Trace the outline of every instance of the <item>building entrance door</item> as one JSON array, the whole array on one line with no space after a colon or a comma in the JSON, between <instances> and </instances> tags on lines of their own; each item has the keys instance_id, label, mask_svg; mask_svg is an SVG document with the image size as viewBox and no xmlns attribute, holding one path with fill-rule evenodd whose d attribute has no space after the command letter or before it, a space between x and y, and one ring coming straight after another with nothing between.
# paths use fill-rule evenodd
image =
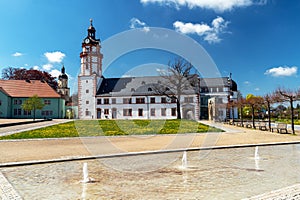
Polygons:
<instances>
[{"instance_id":1,"label":"building entrance door","mask_svg":"<svg viewBox=\"0 0 300 200\"><path fill-rule=\"evenodd\" d=\"M97 119L100 119L101 117L101 109L97 109Z\"/></svg>"},{"instance_id":2,"label":"building entrance door","mask_svg":"<svg viewBox=\"0 0 300 200\"><path fill-rule=\"evenodd\" d=\"M117 110L118 109L114 108L112 110L112 119L116 119L117 117Z\"/></svg>"}]
</instances>

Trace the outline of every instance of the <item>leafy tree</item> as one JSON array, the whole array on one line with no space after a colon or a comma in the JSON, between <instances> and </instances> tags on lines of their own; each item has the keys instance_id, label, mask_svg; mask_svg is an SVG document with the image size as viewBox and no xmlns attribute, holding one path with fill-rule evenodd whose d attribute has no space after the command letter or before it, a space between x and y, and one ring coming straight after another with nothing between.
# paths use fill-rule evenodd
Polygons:
<instances>
[{"instance_id":1,"label":"leafy tree","mask_svg":"<svg viewBox=\"0 0 300 200\"><path fill-rule=\"evenodd\" d=\"M161 74L162 79L163 77L164 82L158 85L154 88L156 92L160 94L168 97L176 101L176 103L177 119L181 119L181 104L180 100L182 95L187 94L196 93L198 89L196 89L198 85L199 81L199 79L198 75L190 73L193 68L192 64L183 60L184 59L177 58L173 63L169 62L167 72Z\"/></svg>"},{"instance_id":2,"label":"leafy tree","mask_svg":"<svg viewBox=\"0 0 300 200\"><path fill-rule=\"evenodd\" d=\"M41 110L44 106L44 104L43 104L41 99L36 95L35 95L31 97L26 100L25 101L22 105L22 109L26 111L33 111L33 120L35 120L36 112L36 110Z\"/></svg>"},{"instance_id":3,"label":"leafy tree","mask_svg":"<svg viewBox=\"0 0 300 200\"><path fill-rule=\"evenodd\" d=\"M8 67L2 70L2 78L6 80L42 80L46 82L55 90L57 89L57 84L56 77L52 77L52 75L47 72L33 69L25 69Z\"/></svg>"},{"instance_id":4,"label":"leafy tree","mask_svg":"<svg viewBox=\"0 0 300 200\"><path fill-rule=\"evenodd\" d=\"M263 102L263 98L258 96L254 96L253 94L248 94L246 97L246 103L249 107L250 105L251 110L252 120L252 125L254 129L255 127L255 110L260 109L264 101Z\"/></svg>"}]
</instances>

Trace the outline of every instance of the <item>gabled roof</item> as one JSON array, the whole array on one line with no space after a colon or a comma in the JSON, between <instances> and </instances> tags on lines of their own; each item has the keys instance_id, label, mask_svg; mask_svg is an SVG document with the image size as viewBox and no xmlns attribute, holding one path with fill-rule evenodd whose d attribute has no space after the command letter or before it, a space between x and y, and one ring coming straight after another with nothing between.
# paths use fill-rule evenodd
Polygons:
<instances>
[{"instance_id":1,"label":"gabled roof","mask_svg":"<svg viewBox=\"0 0 300 200\"><path fill-rule=\"evenodd\" d=\"M60 98L61 96L52 88L45 82L44 82L37 80L32 80L28 81L22 80L0 80L0 86L5 93L9 96L14 97L31 97L35 95L42 98Z\"/></svg>"},{"instance_id":2,"label":"gabled roof","mask_svg":"<svg viewBox=\"0 0 300 200\"><path fill-rule=\"evenodd\" d=\"M228 77L220 77L218 78L200 78L200 87L231 87L232 92L233 91L237 91L237 84L233 79L229 80Z\"/></svg>"}]
</instances>

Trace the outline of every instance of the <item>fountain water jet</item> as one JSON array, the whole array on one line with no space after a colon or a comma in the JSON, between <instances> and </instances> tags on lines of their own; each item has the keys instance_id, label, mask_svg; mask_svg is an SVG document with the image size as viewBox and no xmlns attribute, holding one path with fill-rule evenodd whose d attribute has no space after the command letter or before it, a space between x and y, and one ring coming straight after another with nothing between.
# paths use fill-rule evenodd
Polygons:
<instances>
[{"instance_id":1,"label":"fountain water jet","mask_svg":"<svg viewBox=\"0 0 300 200\"><path fill-rule=\"evenodd\" d=\"M185 150L182 157L182 166L180 166L184 169L186 169L188 165L187 161L188 163L187 158L187 153Z\"/></svg>"},{"instance_id":2,"label":"fountain water jet","mask_svg":"<svg viewBox=\"0 0 300 200\"><path fill-rule=\"evenodd\" d=\"M93 179L89 177L88 172L88 166L86 162L84 163L83 164L83 180L80 182L85 183L93 182L94 180Z\"/></svg>"},{"instance_id":3,"label":"fountain water jet","mask_svg":"<svg viewBox=\"0 0 300 200\"><path fill-rule=\"evenodd\" d=\"M258 151L258 146L256 146L255 149L254 159L257 160L259 160L260 159Z\"/></svg>"}]
</instances>

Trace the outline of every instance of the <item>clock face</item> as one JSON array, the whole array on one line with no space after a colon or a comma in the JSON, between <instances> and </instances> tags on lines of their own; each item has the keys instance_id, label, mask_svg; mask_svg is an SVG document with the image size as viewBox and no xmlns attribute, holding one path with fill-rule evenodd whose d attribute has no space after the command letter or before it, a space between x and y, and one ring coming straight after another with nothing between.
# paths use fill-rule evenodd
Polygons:
<instances>
[{"instance_id":1,"label":"clock face","mask_svg":"<svg viewBox=\"0 0 300 200\"><path fill-rule=\"evenodd\" d=\"M90 41L87 37L85 40L85 43L89 43Z\"/></svg>"}]
</instances>

